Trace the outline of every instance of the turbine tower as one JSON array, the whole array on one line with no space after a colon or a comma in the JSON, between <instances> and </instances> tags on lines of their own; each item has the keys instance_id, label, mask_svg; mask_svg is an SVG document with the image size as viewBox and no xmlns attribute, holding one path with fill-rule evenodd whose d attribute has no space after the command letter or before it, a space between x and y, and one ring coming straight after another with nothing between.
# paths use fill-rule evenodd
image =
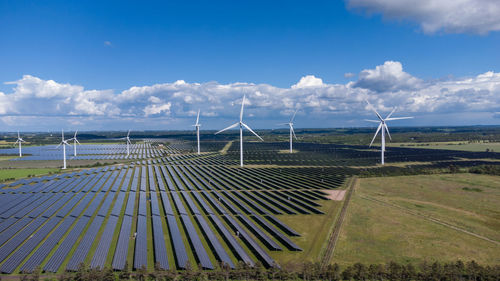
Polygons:
<instances>
[{"instance_id":1,"label":"turbine tower","mask_svg":"<svg viewBox=\"0 0 500 281\"><path fill-rule=\"evenodd\" d=\"M385 132L387 132L387 136L388 134L390 140L392 140L386 121L390 121L406 119L410 119L414 117L399 117L393 118L391 117L394 112L395 112L396 108L395 108L389 113L385 119L381 117L381 116L375 109L368 101L366 101L368 104L372 109L378 118L380 120L364 120L370 122L379 123L379 125L369 147L371 147L375 139L379 132L380 130L381 132L381 164L383 165L385 164L384 160L385 144Z\"/></svg>"},{"instance_id":2,"label":"turbine tower","mask_svg":"<svg viewBox=\"0 0 500 281\"><path fill-rule=\"evenodd\" d=\"M18 130L18 136L16 142L15 141L14 145L18 143L19 147L19 157L22 157L22 142L26 142L20 137L20 134Z\"/></svg>"},{"instance_id":3,"label":"turbine tower","mask_svg":"<svg viewBox=\"0 0 500 281\"><path fill-rule=\"evenodd\" d=\"M128 158L130 154L130 150L129 146L131 143L129 136L131 131L129 130L126 137L122 138L120 138L126 140L127 150L127 156Z\"/></svg>"},{"instance_id":4,"label":"turbine tower","mask_svg":"<svg viewBox=\"0 0 500 281\"><path fill-rule=\"evenodd\" d=\"M76 130L73 138L67 140L69 141L73 140L74 144L73 143L74 147L74 157L78 156L77 155L76 148L77 144L81 144L80 143L77 138L77 134L78 130Z\"/></svg>"},{"instance_id":5,"label":"turbine tower","mask_svg":"<svg viewBox=\"0 0 500 281\"><path fill-rule=\"evenodd\" d=\"M63 168L61 169L66 169L66 145L72 146L68 143L68 140L65 140L64 137L64 130L62 130L62 138L61 143L55 148L57 149L58 147L62 145L63 147Z\"/></svg>"},{"instance_id":6,"label":"turbine tower","mask_svg":"<svg viewBox=\"0 0 500 281\"><path fill-rule=\"evenodd\" d=\"M197 118L196 121L195 125L192 125L196 128L197 140L197 153L199 156L200 152L200 137L199 132L201 124L199 124L199 120L200 110L198 110Z\"/></svg>"},{"instance_id":7,"label":"turbine tower","mask_svg":"<svg viewBox=\"0 0 500 281\"><path fill-rule=\"evenodd\" d=\"M240 166L243 167L243 127L250 131L252 133L256 136L262 141L264 140L258 135L247 125L242 121L245 101L245 96L244 94L242 101L240 115L240 121L230 126L215 133L216 134L218 134L222 132L236 127L239 126L240 134Z\"/></svg>"},{"instance_id":8,"label":"turbine tower","mask_svg":"<svg viewBox=\"0 0 500 281\"><path fill-rule=\"evenodd\" d=\"M287 125L289 126L290 134L289 138L290 146L290 153L293 153L293 146L292 141L293 143L292 136L297 140L297 138L294 131L293 126L293 122L298 109L294 112L294 113L289 123L283 123L279 125Z\"/></svg>"}]
</instances>

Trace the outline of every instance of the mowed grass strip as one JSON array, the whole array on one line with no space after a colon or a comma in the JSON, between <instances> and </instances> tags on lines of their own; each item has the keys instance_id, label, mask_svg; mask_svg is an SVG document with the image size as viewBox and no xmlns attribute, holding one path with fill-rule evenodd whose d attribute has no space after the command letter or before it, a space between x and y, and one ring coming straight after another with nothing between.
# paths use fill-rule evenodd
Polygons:
<instances>
[{"instance_id":1,"label":"mowed grass strip","mask_svg":"<svg viewBox=\"0 0 500 281\"><path fill-rule=\"evenodd\" d=\"M296 244L304 250L302 251L292 251L286 250L278 252L269 252L270 255L280 264L308 261L313 262L320 261L322 252L326 244L333 225L342 205L342 202L330 200L322 200L317 202L323 206L317 208L325 213L321 215L305 215L301 214L293 215L280 215L276 217L284 223L302 235L299 237L295 237L287 236Z\"/></svg>"},{"instance_id":2,"label":"mowed grass strip","mask_svg":"<svg viewBox=\"0 0 500 281\"><path fill-rule=\"evenodd\" d=\"M496 177L477 175L462 174L458 175L436 175L361 179L359 188L355 190L334 254L333 261L345 266L356 262L371 263L384 263L389 261L406 262L437 261L472 260L487 264L498 264L500 260L500 246L447 226L432 221L427 218L436 218L446 223L470 230L488 234L490 238L500 231L497 223L499 218L497 208L499 201L498 192L500 188L486 187L500 179ZM464 182L479 182L483 184L475 186L485 192L470 192L462 189ZM368 200L372 198L382 202ZM386 205L384 201L394 205Z\"/></svg>"},{"instance_id":3,"label":"mowed grass strip","mask_svg":"<svg viewBox=\"0 0 500 281\"><path fill-rule=\"evenodd\" d=\"M0 181L3 181L7 179L14 179L25 178L31 175L35 176L44 175L51 173L55 173L60 172L60 169L42 168L40 169L0 169Z\"/></svg>"}]
</instances>

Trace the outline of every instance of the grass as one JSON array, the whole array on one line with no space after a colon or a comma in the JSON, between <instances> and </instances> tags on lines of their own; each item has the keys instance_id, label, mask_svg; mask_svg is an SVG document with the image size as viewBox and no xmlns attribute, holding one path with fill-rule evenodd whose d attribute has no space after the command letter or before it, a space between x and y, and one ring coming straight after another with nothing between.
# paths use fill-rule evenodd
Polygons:
<instances>
[{"instance_id":1,"label":"grass","mask_svg":"<svg viewBox=\"0 0 500 281\"><path fill-rule=\"evenodd\" d=\"M276 252L268 252L280 264L308 261L314 262L320 260L323 248L326 244L331 229L337 215L340 210L342 201L323 200L319 202L322 206L317 208L326 213L323 215L303 215L299 214L295 215L281 215L276 217L302 235L299 237L288 237L296 244L303 249L303 251L295 252L287 250Z\"/></svg>"},{"instance_id":2,"label":"grass","mask_svg":"<svg viewBox=\"0 0 500 281\"><path fill-rule=\"evenodd\" d=\"M0 156L0 161L2 161L18 158L18 156L11 155L13 156Z\"/></svg>"},{"instance_id":3,"label":"grass","mask_svg":"<svg viewBox=\"0 0 500 281\"><path fill-rule=\"evenodd\" d=\"M398 262L441 261L450 261L458 259L471 260L487 264L498 264L500 260L500 213L497 206L500 201L500 177L468 174L411 176L382 178L369 178L361 179L359 188L354 193L334 255L333 261L343 265L357 262L374 263L381 263L393 260ZM472 234L481 236L497 242L492 242L477 237ZM482 192L472 192L463 188L473 190L480 189Z\"/></svg>"},{"instance_id":4,"label":"grass","mask_svg":"<svg viewBox=\"0 0 500 281\"><path fill-rule=\"evenodd\" d=\"M234 141L229 141L222 149L220 152L222 154L227 154L227 152L231 146L233 142Z\"/></svg>"},{"instance_id":5,"label":"grass","mask_svg":"<svg viewBox=\"0 0 500 281\"><path fill-rule=\"evenodd\" d=\"M483 152L487 150L500 151L500 142L476 142L472 143L466 142L427 142L425 143L386 143L387 146L401 147L418 148L440 149L455 150L466 151Z\"/></svg>"},{"instance_id":6,"label":"grass","mask_svg":"<svg viewBox=\"0 0 500 281\"><path fill-rule=\"evenodd\" d=\"M0 181L3 181L7 179L14 179L25 178L29 176L30 175L37 176L52 173L60 172L60 169L44 168L41 168L37 169L0 169Z\"/></svg>"}]
</instances>

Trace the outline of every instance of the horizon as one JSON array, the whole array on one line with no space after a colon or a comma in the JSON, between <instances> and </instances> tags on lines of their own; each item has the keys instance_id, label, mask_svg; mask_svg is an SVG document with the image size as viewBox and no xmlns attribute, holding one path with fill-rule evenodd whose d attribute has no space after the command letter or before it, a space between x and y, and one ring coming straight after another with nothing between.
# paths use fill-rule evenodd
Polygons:
<instances>
[{"instance_id":1,"label":"horizon","mask_svg":"<svg viewBox=\"0 0 500 281\"><path fill-rule=\"evenodd\" d=\"M389 126L389 128L401 129L410 128L430 128L434 129L443 128L472 128L481 127L500 128L500 124L498 125L468 125L446 126L437 125L435 126ZM294 131L307 130L313 131L318 130L326 130L369 129L376 129L378 125L373 125L371 126L364 126L342 127L294 127ZM158 129L138 130L131 130L131 137L136 132L190 132L196 135L196 130L194 129L189 130L175 129L170 130L166 129L162 130ZM124 132L126 133L129 130L125 129L126 130L78 130L78 133L99 132L111 133ZM288 133L289 129L285 127L281 128L255 128L254 131L283 131ZM61 133L61 130L47 130L45 131L19 131L21 133ZM220 134L235 134L239 133L239 129L230 129ZM219 129L200 129L200 132L215 132ZM0 134L17 134L18 131L1 131ZM65 133L74 133L76 130L64 130ZM244 134L251 136L253 135L249 132L244 130Z\"/></svg>"}]
</instances>

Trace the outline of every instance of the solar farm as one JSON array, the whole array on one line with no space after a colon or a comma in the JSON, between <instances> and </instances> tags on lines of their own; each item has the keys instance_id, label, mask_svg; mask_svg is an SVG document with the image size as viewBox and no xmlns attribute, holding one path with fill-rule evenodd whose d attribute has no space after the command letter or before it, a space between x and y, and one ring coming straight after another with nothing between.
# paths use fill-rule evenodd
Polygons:
<instances>
[{"instance_id":1,"label":"solar farm","mask_svg":"<svg viewBox=\"0 0 500 281\"><path fill-rule=\"evenodd\" d=\"M132 144L128 158L124 144L79 145L78 156L84 159L119 159L125 161L118 164L93 168L69 170L63 173L21 179L0 185L0 273L5 274L18 274L40 270L46 274L77 271L82 264L95 269L110 268L114 270L184 270L188 269L213 270L223 266L233 269L243 264L253 267L258 264L268 268L278 268L289 259L322 260L335 222L340 213L351 178L368 170L418 169L445 168L450 165L463 166L479 165L484 162L499 163L500 153L392 147L387 148L386 161L389 165L383 168L379 164L379 151L362 146L297 142L294 153L284 153L288 146L287 142L245 142L245 167L239 167L239 141L204 141L200 154L195 153L196 143L185 139L141 139ZM8 161L32 161L61 159L53 146L26 147L27 156ZM327 223L321 235L308 233L295 222L296 218ZM2 154L16 154L16 149L3 149ZM341 191L339 198L332 198L331 191ZM314 254L310 249L314 243L320 245ZM406 163L404 167L397 166L402 162Z\"/></svg>"}]
</instances>

